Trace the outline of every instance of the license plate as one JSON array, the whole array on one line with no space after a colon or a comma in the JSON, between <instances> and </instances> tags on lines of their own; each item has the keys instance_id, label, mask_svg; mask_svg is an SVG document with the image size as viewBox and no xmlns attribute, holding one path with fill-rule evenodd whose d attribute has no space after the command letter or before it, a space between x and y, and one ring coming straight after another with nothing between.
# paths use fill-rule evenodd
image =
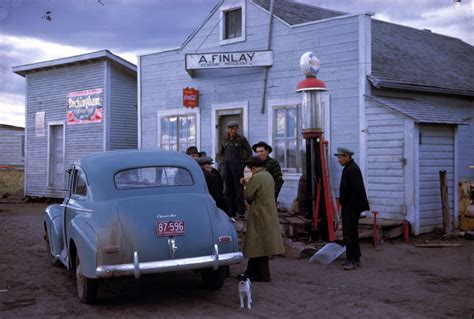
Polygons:
<instances>
[{"instance_id":1,"label":"license plate","mask_svg":"<svg viewBox=\"0 0 474 319\"><path fill-rule=\"evenodd\" d=\"M180 220L176 221L170 221L158 222L157 225L157 236L177 236L184 235L185 229L185 225L184 221Z\"/></svg>"}]
</instances>

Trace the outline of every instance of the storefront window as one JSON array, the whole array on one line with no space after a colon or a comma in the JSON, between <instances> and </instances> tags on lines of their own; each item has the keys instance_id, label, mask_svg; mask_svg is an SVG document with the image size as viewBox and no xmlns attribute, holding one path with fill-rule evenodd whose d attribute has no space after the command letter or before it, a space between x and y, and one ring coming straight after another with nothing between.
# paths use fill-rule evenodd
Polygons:
<instances>
[{"instance_id":1,"label":"storefront window","mask_svg":"<svg viewBox=\"0 0 474 319\"><path fill-rule=\"evenodd\" d=\"M274 158L279 162L282 169L291 172L301 172L301 152L300 152L302 143L301 130L301 114L299 105L295 105L291 106L274 108L273 112L274 130L273 136Z\"/></svg>"},{"instance_id":2,"label":"storefront window","mask_svg":"<svg viewBox=\"0 0 474 319\"><path fill-rule=\"evenodd\" d=\"M161 117L161 149L184 152L189 146L196 145L196 116L193 114L187 114L185 115L177 115Z\"/></svg>"}]
</instances>

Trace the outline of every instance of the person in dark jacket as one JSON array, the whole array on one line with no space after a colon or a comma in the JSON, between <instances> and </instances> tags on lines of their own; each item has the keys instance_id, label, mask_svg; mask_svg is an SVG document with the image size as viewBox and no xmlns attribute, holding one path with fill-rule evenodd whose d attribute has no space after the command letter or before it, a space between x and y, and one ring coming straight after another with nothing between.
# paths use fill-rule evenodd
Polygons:
<instances>
[{"instance_id":1,"label":"person in dark jacket","mask_svg":"<svg viewBox=\"0 0 474 319\"><path fill-rule=\"evenodd\" d=\"M345 270L352 270L360 266L360 259L361 253L359 244L358 229L359 219L361 213L370 209L365 189L361 171L352 158L353 152L345 148L339 147L336 154L338 161L344 168L342 174L340 186L339 200L341 207L341 212L343 228L343 238L346 244L346 261L343 266Z\"/></svg>"},{"instance_id":2,"label":"person in dark jacket","mask_svg":"<svg viewBox=\"0 0 474 319\"><path fill-rule=\"evenodd\" d=\"M216 169L211 166L213 163L212 157L205 156L195 159L201 167L207 184L210 195L212 196L216 203L216 206L221 209L228 214L228 210L226 201L223 194L224 184L223 180L220 174Z\"/></svg>"},{"instance_id":3,"label":"person in dark jacket","mask_svg":"<svg viewBox=\"0 0 474 319\"><path fill-rule=\"evenodd\" d=\"M243 176L244 166L244 162L251 156L252 151L246 137L238 134L238 130L239 124L235 121L230 121L227 125L227 133L223 141L218 154L224 172L225 192L225 196L229 210L229 215L233 217L243 217L245 212L245 207L243 195L243 186L240 181Z\"/></svg>"},{"instance_id":4,"label":"person in dark jacket","mask_svg":"<svg viewBox=\"0 0 474 319\"><path fill-rule=\"evenodd\" d=\"M269 156L272 151L272 147L263 141L259 141L259 142L253 145L252 148L256 155L263 160L266 169L272 176L274 180L275 184L275 200L277 201L279 193L281 189L284 182L282 176L281 168L278 162L274 159Z\"/></svg>"}]
</instances>

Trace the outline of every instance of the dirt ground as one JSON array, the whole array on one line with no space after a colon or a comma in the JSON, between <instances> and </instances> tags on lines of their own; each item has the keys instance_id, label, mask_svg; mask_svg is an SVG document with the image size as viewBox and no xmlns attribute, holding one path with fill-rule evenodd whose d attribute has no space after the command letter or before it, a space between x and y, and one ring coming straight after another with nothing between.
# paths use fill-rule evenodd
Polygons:
<instances>
[{"instance_id":1,"label":"dirt ground","mask_svg":"<svg viewBox=\"0 0 474 319\"><path fill-rule=\"evenodd\" d=\"M474 242L461 238L448 241L452 243L460 243L462 247L434 248L418 248L411 244L435 239L433 235L412 238L409 245L400 241L386 242L376 251L367 240L362 242L362 267L353 271L343 271L339 260L330 265L309 264L307 259L298 260L278 257L271 259L272 282L267 283L254 282L252 287L254 303L252 310L239 309L236 275L245 269L246 262L231 267L231 276L220 291L210 291L203 288L199 276L192 272L186 272L149 277L140 279L114 280L102 284L99 289L97 305L81 305L76 296L74 276L62 267L53 267L48 264L43 238L42 213L47 204L42 203L24 204L0 204L0 318L73 318L77 317L118 318L179 318L183 317L204 318L416 318L474 318Z\"/></svg>"}]
</instances>

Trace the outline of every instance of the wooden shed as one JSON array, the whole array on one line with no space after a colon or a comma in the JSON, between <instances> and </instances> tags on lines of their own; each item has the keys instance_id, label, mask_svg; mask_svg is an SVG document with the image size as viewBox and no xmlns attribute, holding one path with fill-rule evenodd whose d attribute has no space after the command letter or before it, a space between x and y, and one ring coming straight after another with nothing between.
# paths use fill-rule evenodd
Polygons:
<instances>
[{"instance_id":1,"label":"wooden shed","mask_svg":"<svg viewBox=\"0 0 474 319\"><path fill-rule=\"evenodd\" d=\"M66 170L74 161L89 153L120 149L137 149L136 75L136 66L106 50L81 55L14 67L13 71L25 78L26 96L25 101L26 113L25 129L26 143L25 166L25 195L36 197L64 197L67 180Z\"/></svg>"},{"instance_id":2,"label":"wooden shed","mask_svg":"<svg viewBox=\"0 0 474 319\"><path fill-rule=\"evenodd\" d=\"M23 167L24 163L24 147L25 143L24 136L24 128L16 126L4 124L0 124L0 166L5 167Z\"/></svg>"}]
</instances>

